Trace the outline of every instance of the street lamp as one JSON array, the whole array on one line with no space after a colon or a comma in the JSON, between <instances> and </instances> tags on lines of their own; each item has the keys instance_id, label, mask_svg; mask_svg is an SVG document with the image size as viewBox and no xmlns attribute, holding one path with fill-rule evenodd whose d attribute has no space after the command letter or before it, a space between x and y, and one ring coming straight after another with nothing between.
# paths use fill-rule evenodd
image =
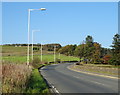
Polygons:
<instances>
[{"instance_id":1,"label":"street lamp","mask_svg":"<svg viewBox=\"0 0 120 95\"><path fill-rule=\"evenodd\" d=\"M41 63L42 61L42 42L41 44Z\"/></svg>"},{"instance_id":2,"label":"street lamp","mask_svg":"<svg viewBox=\"0 0 120 95\"><path fill-rule=\"evenodd\" d=\"M54 63L56 60L55 52L56 50L56 46L54 46Z\"/></svg>"},{"instance_id":3,"label":"street lamp","mask_svg":"<svg viewBox=\"0 0 120 95\"><path fill-rule=\"evenodd\" d=\"M30 13L31 11L38 10L43 11L47 9L45 8L42 8L38 9L28 9L28 42L27 55L27 65L29 65L29 46L30 34Z\"/></svg>"},{"instance_id":4,"label":"street lamp","mask_svg":"<svg viewBox=\"0 0 120 95\"><path fill-rule=\"evenodd\" d=\"M32 61L33 59L33 44L34 36L34 32L37 32L41 30L32 30Z\"/></svg>"}]
</instances>

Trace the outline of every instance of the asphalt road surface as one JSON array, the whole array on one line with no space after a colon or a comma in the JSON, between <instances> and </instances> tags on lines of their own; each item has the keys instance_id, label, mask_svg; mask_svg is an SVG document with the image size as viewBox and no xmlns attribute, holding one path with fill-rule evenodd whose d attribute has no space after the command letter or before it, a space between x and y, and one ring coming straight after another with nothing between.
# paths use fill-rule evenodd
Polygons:
<instances>
[{"instance_id":1,"label":"asphalt road surface","mask_svg":"<svg viewBox=\"0 0 120 95\"><path fill-rule=\"evenodd\" d=\"M74 63L63 63L65 64L61 64L46 66L41 69L41 73L46 80L55 87L58 92L61 93L118 93L118 79L114 79L108 78L97 76L81 73L73 71L68 69L68 68L66 67L70 65Z\"/></svg>"}]
</instances>

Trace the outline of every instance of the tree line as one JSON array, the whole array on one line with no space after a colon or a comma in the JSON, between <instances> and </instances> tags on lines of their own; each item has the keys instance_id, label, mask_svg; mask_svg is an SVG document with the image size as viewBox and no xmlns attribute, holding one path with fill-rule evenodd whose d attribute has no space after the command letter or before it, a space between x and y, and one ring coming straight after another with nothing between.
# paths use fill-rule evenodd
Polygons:
<instances>
[{"instance_id":1,"label":"tree line","mask_svg":"<svg viewBox=\"0 0 120 95\"><path fill-rule=\"evenodd\" d=\"M67 55L68 56L76 56L80 58L80 62L81 61L85 63L100 64L107 64L116 65L120 65L120 36L119 34L115 34L117 35L114 35L112 45L111 44L112 49L108 48L106 48L102 47L100 43L96 42L94 42L94 40L92 36L88 35L85 40L86 41L84 41L79 45L67 45L63 47L62 47L56 52Z\"/></svg>"}]
</instances>

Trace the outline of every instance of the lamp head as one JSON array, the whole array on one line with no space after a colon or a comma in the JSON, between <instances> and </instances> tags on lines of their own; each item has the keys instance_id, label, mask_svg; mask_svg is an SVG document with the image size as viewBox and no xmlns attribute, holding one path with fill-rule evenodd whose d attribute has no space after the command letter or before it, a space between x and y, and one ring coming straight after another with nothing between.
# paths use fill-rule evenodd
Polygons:
<instances>
[{"instance_id":1,"label":"lamp head","mask_svg":"<svg viewBox=\"0 0 120 95\"><path fill-rule=\"evenodd\" d=\"M41 11L45 11L47 9L45 8L40 8Z\"/></svg>"}]
</instances>

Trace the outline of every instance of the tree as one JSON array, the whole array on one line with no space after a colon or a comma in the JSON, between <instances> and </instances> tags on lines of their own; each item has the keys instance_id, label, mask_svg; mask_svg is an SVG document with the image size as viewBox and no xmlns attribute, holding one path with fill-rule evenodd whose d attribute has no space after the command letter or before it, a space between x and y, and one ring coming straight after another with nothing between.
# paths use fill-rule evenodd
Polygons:
<instances>
[{"instance_id":1,"label":"tree","mask_svg":"<svg viewBox=\"0 0 120 95\"><path fill-rule=\"evenodd\" d=\"M63 47L58 50L59 53L67 55L72 55L70 56L74 55L74 50L75 52L76 45L67 45Z\"/></svg>"},{"instance_id":2,"label":"tree","mask_svg":"<svg viewBox=\"0 0 120 95\"><path fill-rule=\"evenodd\" d=\"M111 49L107 48L103 48L102 46L101 51L101 58L105 56L106 55L111 55L112 53Z\"/></svg>"},{"instance_id":3,"label":"tree","mask_svg":"<svg viewBox=\"0 0 120 95\"><path fill-rule=\"evenodd\" d=\"M92 36L88 35L86 38L86 42L85 40L86 44L90 47L93 46L93 40Z\"/></svg>"},{"instance_id":4,"label":"tree","mask_svg":"<svg viewBox=\"0 0 120 95\"><path fill-rule=\"evenodd\" d=\"M105 55L103 58L104 63L107 63L108 65L110 58L111 60L111 56L109 55Z\"/></svg>"},{"instance_id":5,"label":"tree","mask_svg":"<svg viewBox=\"0 0 120 95\"><path fill-rule=\"evenodd\" d=\"M100 44L95 42L94 45L93 43L95 50L94 48L93 58L92 58L94 63L100 63L101 60L100 59L101 51L100 53L101 49L101 45Z\"/></svg>"},{"instance_id":6,"label":"tree","mask_svg":"<svg viewBox=\"0 0 120 95\"><path fill-rule=\"evenodd\" d=\"M113 43L112 48L113 48L112 51L112 57L109 61L110 64L115 65L120 65L120 35L119 34L116 34L115 36L114 34L113 41L112 45Z\"/></svg>"},{"instance_id":7,"label":"tree","mask_svg":"<svg viewBox=\"0 0 120 95\"><path fill-rule=\"evenodd\" d=\"M113 40L113 44L112 42L113 46L112 44L113 50L113 54L117 54L120 53L120 35L119 34L115 34L117 35L114 35Z\"/></svg>"},{"instance_id":8,"label":"tree","mask_svg":"<svg viewBox=\"0 0 120 95\"><path fill-rule=\"evenodd\" d=\"M84 57L84 44L80 44L82 45L78 45L75 50L74 54L75 56L79 56L80 58Z\"/></svg>"}]
</instances>

